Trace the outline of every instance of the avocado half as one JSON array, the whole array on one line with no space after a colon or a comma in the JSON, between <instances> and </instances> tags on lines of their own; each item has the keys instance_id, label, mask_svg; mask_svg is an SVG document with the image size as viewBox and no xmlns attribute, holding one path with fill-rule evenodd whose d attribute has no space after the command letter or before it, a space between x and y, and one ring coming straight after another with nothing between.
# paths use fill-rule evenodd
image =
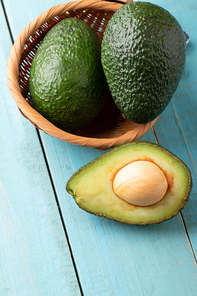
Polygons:
<instances>
[{"instance_id":1,"label":"avocado half","mask_svg":"<svg viewBox=\"0 0 197 296\"><path fill-rule=\"evenodd\" d=\"M191 173L187 166L176 156L161 146L148 142L140 141L121 145L107 152L81 168L76 172L72 176L67 183L66 189L74 198L79 207L93 214L116 220L123 223L144 225L151 224L160 223L177 215L187 202L192 186ZM123 200L116 195L113 190L113 181L117 173L128 164L140 160L144 160L152 162L160 167L163 171L168 182L168 188L166 193L162 200L155 204L150 206L139 206L133 205Z\"/></svg>"}]
</instances>

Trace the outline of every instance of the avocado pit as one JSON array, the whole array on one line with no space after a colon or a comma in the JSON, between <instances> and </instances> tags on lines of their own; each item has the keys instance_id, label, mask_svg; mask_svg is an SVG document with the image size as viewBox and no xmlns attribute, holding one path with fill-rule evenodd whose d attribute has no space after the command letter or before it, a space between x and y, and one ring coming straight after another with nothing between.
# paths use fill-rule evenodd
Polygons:
<instances>
[{"instance_id":1,"label":"avocado pit","mask_svg":"<svg viewBox=\"0 0 197 296\"><path fill-rule=\"evenodd\" d=\"M113 189L116 195L127 202L134 205L139 206L149 206L155 204L161 200L165 195L167 191L168 187L168 182L166 177L163 171L159 166L152 162L144 160L138 160L140 161L135 161L128 164L119 170L114 179L113 184Z\"/></svg>"}]
</instances>

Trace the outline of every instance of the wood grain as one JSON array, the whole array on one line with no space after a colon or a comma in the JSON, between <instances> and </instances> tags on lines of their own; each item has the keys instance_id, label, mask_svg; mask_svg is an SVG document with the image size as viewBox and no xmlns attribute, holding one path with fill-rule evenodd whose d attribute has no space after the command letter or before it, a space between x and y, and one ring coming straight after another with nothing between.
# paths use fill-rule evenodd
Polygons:
<instances>
[{"instance_id":1,"label":"wood grain","mask_svg":"<svg viewBox=\"0 0 197 296\"><path fill-rule=\"evenodd\" d=\"M185 231L181 220L179 216L159 225L145 227L125 225L114 221L92 215L85 212L78 208L72 197L67 194L65 190L65 186L66 182L75 170L100 155L102 152L63 143L48 136L43 133L42 136L53 177L54 182L60 203L63 216L68 233L82 286L85 295L92 295L92 290L94 295L181 295L195 295L196 285L196 267L192 252L187 240ZM142 139L153 141L153 134L148 134ZM191 284L187 285L189 279Z\"/></svg>"},{"instance_id":2,"label":"wood grain","mask_svg":"<svg viewBox=\"0 0 197 296\"><path fill-rule=\"evenodd\" d=\"M197 206L196 202L197 196L197 179L196 175L197 169L197 135L196 131L197 123L197 118L196 114L197 110L197 85L196 81L197 65L197 59L196 50L197 44L195 34L197 27L196 21L197 11L197 3L192 1L179 1L178 5L174 1L169 1L168 6L171 12L179 21L182 27L190 36L190 41L187 47L186 63L183 75L169 107L164 112L155 126L155 128L160 144L163 145L174 153L184 161L191 170L193 182L193 187L189 202L182 213L183 215L189 237L195 256L197 256L197 235L196 231L197 223ZM166 122L168 126L168 128L166 132Z\"/></svg>"},{"instance_id":3,"label":"wood grain","mask_svg":"<svg viewBox=\"0 0 197 296\"><path fill-rule=\"evenodd\" d=\"M46 295L81 295L67 242L59 214L53 189L51 184L43 155L35 128L23 118L16 108L16 105L11 97L6 84L6 64L11 45L10 39L2 10L0 6L0 38L1 42L0 46L0 107L0 222L0 295L31 295L41 296Z\"/></svg>"},{"instance_id":4,"label":"wood grain","mask_svg":"<svg viewBox=\"0 0 197 296\"><path fill-rule=\"evenodd\" d=\"M104 152L89 148L81 147L65 143L60 140L51 137L41 132L41 139L48 163L51 176L68 236L84 296L104 296L108 295L123 296L150 296L195 296L197 289L197 276L196 263L180 215L159 225L153 225L144 227L127 225L89 214L78 208L71 196L67 194L65 189L66 183L70 176L79 168ZM174 97L172 103L167 108L158 121L155 128L159 143L171 150L187 163L191 170L195 182L196 162L195 149L197 142L191 135L195 134L195 112L191 106L186 106L188 99L195 103L196 87L194 81L196 57L194 50L196 44L195 38L191 38L191 50L188 55L186 71L181 83L189 84L189 88L184 87L184 98L181 97L183 87L181 84ZM30 21L43 11L54 5L59 4L51 0L41 2L37 0L25 2L21 0L16 2L12 0L5 0L5 4L14 39ZM194 18L196 5L192 0L184 1L157 0L157 3L174 13L192 37L196 33ZM195 185L191 197L191 201L182 212L193 248L196 249L196 210L195 206L196 190ZM30 254L29 260L25 257L22 262L15 257L15 264L20 268L28 270L28 261L38 265L35 256L36 252ZM38 226L34 232L39 247L42 253L40 232L44 231L44 227L41 221L43 210L37 217ZM43 282L51 284L52 263L48 264L49 271L45 278L37 279L33 278L32 283L39 285ZM35 132L30 130L29 123L20 119L29 128L24 135L22 144L29 143L31 134ZM36 150L31 157L31 163L40 162L40 152ZM19 295L25 295L23 289L28 282L25 278L20 280ZM28 176L32 166L25 163L22 175ZM47 289L47 295L65 295L60 290L56 291ZM10 280L11 284L6 287L14 287L19 277L11 275ZM13 248L7 261L1 256L2 264L10 264L11 258L14 254ZM155 141L152 130L142 140ZM28 216L31 222L34 216L30 210ZM7 247L11 246L11 238L7 238ZM44 183L46 193L51 185ZM30 239L29 245L32 249L35 243ZM37 211L38 204L36 203L33 208L33 212ZM38 195L39 188L32 185ZM11 138L14 137L15 141L20 138L14 134ZM192 72L189 67L194 59ZM10 266L7 267L7 274L11 272ZM187 119L184 110L187 110L189 115ZM75 289L70 292L70 295L75 295ZM14 220L13 211L9 219ZM42 173L38 170L36 179ZM17 131L22 133L20 126ZM6 112L11 109L6 106ZM18 240L24 236L20 234ZM51 241L47 247L51 247ZM56 281L54 288L58 286ZM32 207L27 205L27 209ZM49 256L49 261L53 260Z\"/></svg>"}]
</instances>

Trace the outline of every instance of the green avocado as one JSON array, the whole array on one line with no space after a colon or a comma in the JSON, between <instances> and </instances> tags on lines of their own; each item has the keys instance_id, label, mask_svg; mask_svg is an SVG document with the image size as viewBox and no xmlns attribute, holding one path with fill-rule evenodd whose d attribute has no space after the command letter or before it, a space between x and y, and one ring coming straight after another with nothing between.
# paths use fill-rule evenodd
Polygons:
<instances>
[{"instance_id":1,"label":"green avocado","mask_svg":"<svg viewBox=\"0 0 197 296\"><path fill-rule=\"evenodd\" d=\"M106 101L104 93L107 85L106 78L104 74L101 62L101 42L95 31L87 24L81 20L73 18L67 18L53 26L45 36L36 53L33 59L30 72L29 87L32 105L37 111L56 126L66 131L72 131L83 127L90 123L99 113L103 107Z\"/></svg>"},{"instance_id":2,"label":"green avocado","mask_svg":"<svg viewBox=\"0 0 197 296\"><path fill-rule=\"evenodd\" d=\"M116 220L123 223L144 225L160 223L177 215L187 202L188 200L192 185L192 181L190 172L187 166L177 157L169 151L159 145L148 142L140 141L138 142L127 143L112 149L78 170L68 181L66 187L67 191L73 196L78 206L90 213ZM156 165L164 174L167 181L167 190L162 199L154 204L146 206L137 206L122 199L115 193L113 188L114 180L118 172L122 170L126 165L137 161L146 161ZM152 177L147 177L150 189L152 186ZM130 186L130 193L134 190L134 186Z\"/></svg>"},{"instance_id":3,"label":"green avocado","mask_svg":"<svg viewBox=\"0 0 197 296\"><path fill-rule=\"evenodd\" d=\"M147 123L153 120L161 114L168 104L177 88L184 68L186 57L186 44L184 32L178 22L168 11L157 5L147 2L143 2L137 1L123 6L115 13L109 21L104 34L101 49L101 59L107 81L115 103L125 117L136 123Z\"/></svg>"}]
</instances>

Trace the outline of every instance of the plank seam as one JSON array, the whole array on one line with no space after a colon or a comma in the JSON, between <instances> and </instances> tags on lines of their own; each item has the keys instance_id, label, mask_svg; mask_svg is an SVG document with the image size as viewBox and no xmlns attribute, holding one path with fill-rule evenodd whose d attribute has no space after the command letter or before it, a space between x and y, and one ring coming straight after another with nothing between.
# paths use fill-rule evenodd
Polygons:
<instances>
[{"instance_id":1,"label":"plank seam","mask_svg":"<svg viewBox=\"0 0 197 296\"><path fill-rule=\"evenodd\" d=\"M189 244L192 251L193 256L194 256L195 262L197 265L197 261L194 250L193 249L192 244L190 240L189 235L187 230L185 221L184 220L183 214L181 212L179 213L184 227L186 234L187 239Z\"/></svg>"},{"instance_id":2,"label":"plank seam","mask_svg":"<svg viewBox=\"0 0 197 296\"><path fill-rule=\"evenodd\" d=\"M193 166L196 173L197 174L196 168L193 160L192 157L187 141L185 137L180 123L178 119L178 116L175 110L175 108L172 102L172 108L174 112L178 127L179 127L181 134L186 145L188 152L189 155Z\"/></svg>"},{"instance_id":3,"label":"plank seam","mask_svg":"<svg viewBox=\"0 0 197 296\"><path fill-rule=\"evenodd\" d=\"M52 187L59 214L62 225L64 231L68 246L71 257L71 258L75 272L81 295L82 296L84 296L82 288L80 281L78 271L75 262L74 257L71 246L70 244L68 235L64 221L63 216L58 198L52 176L47 159L47 158L43 144L40 133L40 132L36 127L36 130L41 148L43 155L44 159L47 169L49 177Z\"/></svg>"},{"instance_id":4,"label":"plank seam","mask_svg":"<svg viewBox=\"0 0 197 296\"><path fill-rule=\"evenodd\" d=\"M11 27L10 27L6 11L5 6L3 0L1 0L2 9L5 17L6 22L8 29L12 44L14 44L14 39L12 34Z\"/></svg>"},{"instance_id":5,"label":"plank seam","mask_svg":"<svg viewBox=\"0 0 197 296\"><path fill-rule=\"evenodd\" d=\"M195 252L190 239L189 234L187 230L185 220L184 222L183 214L180 212L179 214L185 231L187 240L188 240L189 245L191 249L191 251L193 255L196 265L197 263L197 259L195 255ZM186 141L178 120L177 115L176 117L176 113L174 109L174 106L172 105L173 110L176 118L177 119L177 123L181 132L183 138L187 148L190 158L192 162L193 163ZM152 127L155 139L157 144L159 144L159 141L154 127Z\"/></svg>"}]
</instances>

